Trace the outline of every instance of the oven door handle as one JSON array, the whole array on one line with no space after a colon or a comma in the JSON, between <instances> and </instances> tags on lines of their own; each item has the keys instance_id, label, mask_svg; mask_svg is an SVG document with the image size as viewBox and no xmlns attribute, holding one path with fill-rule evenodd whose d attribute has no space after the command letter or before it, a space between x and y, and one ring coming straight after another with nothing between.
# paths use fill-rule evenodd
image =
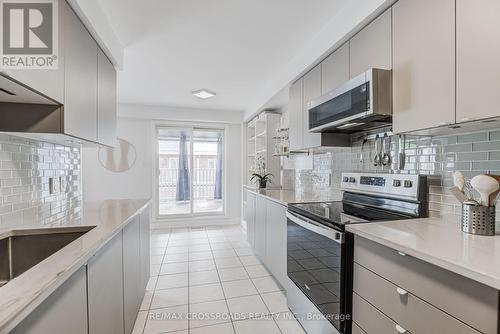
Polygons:
<instances>
[{"instance_id":1,"label":"oven door handle","mask_svg":"<svg viewBox=\"0 0 500 334\"><path fill-rule=\"evenodd\" d=\"M298 225L308 230L326 237L340 244L343 244L345 240L345 233L337 231L331 228L327 228L323 225L305 217L295 214L289 211L286 212L286 217Z\"/></svg>"}]
</instances>

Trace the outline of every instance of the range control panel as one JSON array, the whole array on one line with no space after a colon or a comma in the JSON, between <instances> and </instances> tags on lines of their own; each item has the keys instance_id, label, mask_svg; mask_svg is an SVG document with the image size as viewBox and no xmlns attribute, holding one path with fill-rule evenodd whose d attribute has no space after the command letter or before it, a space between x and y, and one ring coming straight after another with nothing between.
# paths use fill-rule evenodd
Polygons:
<instances>
[{"instance_id":1,"label":"range control panel","mask_svg":"<svg viewBox=\"0 0 500 334\"><path fill-rule=\"evenodd\" d=\"M366 193L378 193L393 196L402 197L406 197L414 199L418 199L420 181L421 175L395 174L353 173L345 173L342 173L341 186L342 190Z\"/></svg>"}]
</instances>

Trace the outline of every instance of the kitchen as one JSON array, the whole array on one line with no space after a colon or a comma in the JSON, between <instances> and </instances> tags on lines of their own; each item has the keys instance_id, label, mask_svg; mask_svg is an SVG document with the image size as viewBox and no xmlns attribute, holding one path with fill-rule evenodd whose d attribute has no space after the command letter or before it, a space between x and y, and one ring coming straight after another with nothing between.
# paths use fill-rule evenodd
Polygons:
<instances>
[{"instance_id":1,"label":"kitchen","mask_svg":"<svg viewBox=\"0 0 500 334\"><path fill-rule=\"evenodd\" d=\"M2 29L15 29L23 9L43 16L50 9L53 35L49 36L31 22L27 29L35 50L15 51L24 43L5 31L2 57L19 62L3 62L0 71L0 333L364 333L500 333L498 316L500 280L496 205L500 176L500 114L493 103L499 83L498 42L487 37L500 32L500 5L491 0L388 1L376 0L297 2L274 1L266 4L210 3L209 10L199 10L199 2L146 2L47 0L48 7L26 7L23 1L0 1L5 17ZM36 55L42 45L50 45L51 62L40 62L37 69L23 68L22 55ZM283 27L276 29L275 16L281 15ZM205 30L210 41L198 37Z\"/></svg>"}]
</instances>

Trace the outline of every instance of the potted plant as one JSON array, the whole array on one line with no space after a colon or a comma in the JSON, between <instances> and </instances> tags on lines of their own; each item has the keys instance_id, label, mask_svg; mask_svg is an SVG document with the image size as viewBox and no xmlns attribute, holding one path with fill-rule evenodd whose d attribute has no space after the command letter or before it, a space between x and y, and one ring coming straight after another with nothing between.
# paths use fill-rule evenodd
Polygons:
<instances>
[{"instance_id":1,"label":"potted plant","mask_svg":"<svg viewBox=\"0 0 500 334\"><path fill-rule=\"evenodd\" d=\"M256 184L258 181L259 188L262 189L266 188L267 184L267 182L271 183L273 175L270 173L266 173L266 167L263 156L259 156L257 159L257 171L251 175L251 179L250 180L255 182Z\"/></svg>"}]
</instances>

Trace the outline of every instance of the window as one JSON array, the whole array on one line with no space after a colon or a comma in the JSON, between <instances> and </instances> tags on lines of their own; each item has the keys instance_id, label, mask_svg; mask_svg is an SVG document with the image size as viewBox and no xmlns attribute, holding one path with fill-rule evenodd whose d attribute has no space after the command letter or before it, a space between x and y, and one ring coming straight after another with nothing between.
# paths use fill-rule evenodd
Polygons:
<instances>
[{"instance_id":1,"label":"window","mask_svg":"<svg viewBox=\"0 0 500 334\"><path fill-rule=\"evenodd\" d=\"M156 189L156 211L158 217L177 216L181 215L190 216L213 214L224 214L223 187L223 179L225 175L223 170L223 142L224 134L223 130L209 129L158 127L156 132L157 138L157 162L158 174Z\"/></svg>"}]
</instances>

